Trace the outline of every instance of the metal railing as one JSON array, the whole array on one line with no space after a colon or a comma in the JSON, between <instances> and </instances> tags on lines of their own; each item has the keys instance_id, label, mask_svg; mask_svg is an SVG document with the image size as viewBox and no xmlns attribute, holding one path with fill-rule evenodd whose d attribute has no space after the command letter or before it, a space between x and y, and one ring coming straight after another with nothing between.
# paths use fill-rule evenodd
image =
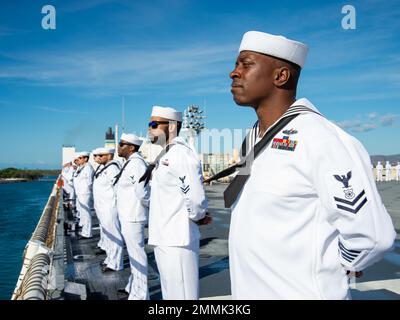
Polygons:
<instances>
[{"instance_id":1,"label":"metal railing","mask_svg":"<svg viewBox=\"0 0 400 320\"><path fill-rule=\"evenodd\" d=\"M53 188L46 205L31 238L27 244L23 254L23 263L16 287L12 296L11 300L45 300L47 297L48 278L51 267L57 219L62 191L62 186L59 182L61 178L59 176Z\"/></svg>"},{"instance_id":2,"label":"metal railing","mask_svg":"<svg viewBox=\"0 0 400 320\"><path fill-rule=\"evenodd\" d=\"M17 299L20 300L45 300L46 298L47 277L50 266L50 255L45 253L36 254L31 260L30 264L22 281Z\"/></svg>"}]
</instances>

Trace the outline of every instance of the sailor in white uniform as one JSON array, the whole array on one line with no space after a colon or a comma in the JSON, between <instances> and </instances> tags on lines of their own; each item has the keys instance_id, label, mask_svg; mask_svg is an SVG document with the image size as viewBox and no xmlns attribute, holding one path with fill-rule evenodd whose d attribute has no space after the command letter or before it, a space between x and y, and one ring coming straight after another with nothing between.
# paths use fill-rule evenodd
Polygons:
<instances>
[{"instance_id":1,"label":"sailor in white uniform","mask_svg":"<svg viewBox=\"0 0 400 320\"><path fill-rule=\"evenodd\" d=\"M82 228L80 235L85 238L92 238L92 218L91 213L93 206L92 186L93 180L93 169L90 163L88 162L90 153L88 152L81 152L76 155L79 166L76 171L74 175L74 186L76 194L77 202L77 209L79 213L80 221Z\"/></svg>"},{"instance_id":2,"label":"sailor in white uniform","mask_svg":"<svg viewBox=\"0 0 400 320\"><path fill-rule=\"evenodd\" d=\"M144 230L148 217L148 212L150 193L150 187L139 181L140 177L146 172L147 164L138 150L143 141L133 134L124 134L121 135L118 150L118 155L126 159L126 161L116 178L117 196L117 204L118 216L121 226L122 235L126 244L129 257L131 272L128 284L124 290L129 293L128 300L145 300L149 298L147 279L148 269L148 264L147 257L144 246Z\"/></svg>"},{"instance_id":3,"label":"sailor in white uniform","mask_svg":"<svg viewBox=\"0 0 400 320\"><path fill-rule=\"evenodd\" d=\"M120 171L120 167L119 163L113 160L114 153L115 149L105 148L96 148L93 153L95 161L100 164L93 176L93 190L94 206L100 225L102 240L99 246L103 247L106 252L106 258L102 264L102 272L113 271L118 271L123 269L123 250L124 244L117 212L116 191L114 184L115 178Z\"/></svg>"},{"instance_id":4,"label":"sailor in white uniform","mask_svg":"<svg viewBox=\"0 0 400 320\"><path fill-rule=\"evenodd\" d=\"M378 163L376 167L377 180L378 182L382 182L383 180L383 168L384 170L383 166L379 160Z\"/></svg>"},{"instance_id":5,"label":"sailor in white uniform","mask_svg":"<svg viewBox=\"0 0 400 320\"><path fill-rule=\"evenodd\" d=\"M75 197L73 183L74 168L71 162L68 162L63 165L62 173L63 187L63 197L64 201L70 204Z\"/></svg>"},{"instance_id":6,"label":"sailor in white uniform","mask_svg":"<svg viewBox=\"0 0 400 320\"><path fill-rule=\"evenodd\" d=\"M386 182L387 182L391 181L392 175L392 167L389 161L387 161L386 164L385 168L386 172L385 171L386 176L385 178Z\"/></svg>"},{"instance_id":7,"label":"sailor in white uniform","mask_svg":"<svg viewBox=\"0 0 400 320\"><path fill-rule=\"evenodd\" d=\"M399 181L400 179L400 162L398 162L395 168L396 180L397 181Z\"/></svg>"},{"instance_id":8,"label":"sailor in white uniform","mask_svg":"<svg viewBox=\"0 0 400 320\"><path fill-rule=\"evenodd\" d=\"M79 201L78 203L75 189L76 191L76 184L77 180L75 178L76 172L78 169L80 165L79 157L79 153L77 152L76 151L75 156L73 162L73 166L74 170L73 172L72 183L75 197L73 201L74 205L74 209L73 211L79 227L82 227L82 223L80 217L80 210L78 210L79 206Z\"/></svg>"},{"instance_id":9,"label":"sailor in white uniform","mask_svg":"<svg viewBox=\"0 0 400 320\"><path fill-rule=\"evenodd\" d=\"M183 139L178 136L181 127L182 115L174 109L154 106L152 112L149 127L149 135L152 143L159 144L164 148L156 159L153 169L151 180L152 189L150 202L149 225L149 244L155 246L154 252L160 277L163 300L186 300L199 298L199 243L200 235L198 223L205 220L207 205L207 201L202 183L202 172L200 162L195 153ZM151 170L149 170L143 178L148 181Z\"/></svg>"},{"instance_id":10,"label":"sailor in white uniform","mask_svg":"<svg viewBox=\"0 0 400 320\"><path fill-rule=\"evenodd\" d=\"M96 201L94 192L95 184L95 178L96 174L105 166L100 162L105 159L103 158L102 160L102 156L99 157L97 153L99 149L104 149L102 148L97 148L92 151L93 158L94 162L98 165L93 166L94 170L93 177L93 194L94 208L96 212L96 215L98 219L100 230L100 237L97 246L100 250L102 254L107 252L106 242L106 238L103 233L103 229L101 225L102 224L101 219L101 217L99 217L99 212L96 211Z\"/></svg>"},{"instance_id":11,"label":"sailor in white uniform","mask_svg":"<svg viewBox=\"0 0 400 320\"><path fill-rule=\"evenodd\" d=\"M258 120L252 132L253 141L248 141L249 148L242 169L224 193L226 204L232 211L229 239L230 273L233 299L350 299L348 272L358 272L378 261L392 247L396 234L391 220L378 193L370 167L370 157L360 142L329 121L306 98L295 100L297 80L306 58L307 48L304 44L278 36L253 31L244 34L240 47L235 69L230 73L234 100L238 105L254 107Z\"/></svg>"}]
</instances>

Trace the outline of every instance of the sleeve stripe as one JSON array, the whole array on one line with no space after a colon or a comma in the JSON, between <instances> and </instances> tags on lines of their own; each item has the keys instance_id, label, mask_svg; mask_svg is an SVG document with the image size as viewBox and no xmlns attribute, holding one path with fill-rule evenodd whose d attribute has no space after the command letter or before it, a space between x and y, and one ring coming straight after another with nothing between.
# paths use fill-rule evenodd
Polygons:
<instances>
[{"instance_id":1,"label":"sleeve stripe","mask_svg":"<svg viewBox=\"0 0 400 320\"><path fill-rule=\"evenodd\" d=\"M354 259L347 258L342 252L341 254L342 258L351 263Z\"/></svg>"},{"instance_id":2,"label":"sleeve stripe","mask_svg":"<svg viewBox=\"0 0 400 320\"><path fill-rule=\"evenodd\" d=\"M358 254L359 254L362 252L357 250L353 250L347 249L339 240L339 246L345 251L349 253Z\"/></svg>"},{"instance_id":3,"label":"sleeve stripe","mask_svg":"<svg viewBox=\"0 0 400 320\"><path fill-rule=\"evenodd\" d=\"M352 257L347 254L343 251L341 251L341 254L343 258L347 258L346 260L350 259L349 263L350 262L354 261L357 257L356 255L356 257Z\"/></svg>"},{"instance_id":4,"label":"sleeve stripe","mask_svg":"<svg viewBox=\"0 0 400 320\"><path fill-rule=\"evenodd\" d=\"M360 199L361 197L365 195L365 190L364 190L352 201L350 201L335 197L334 198L336 202L339 202L350 205L350 206L354 206Z\"/></svg>"},{"instance_id":5,"label":"sleeve stripe","mask_svg":"<svg viewBox=\"0 0 400 320\"><path fill-rule=\"evenodd\" d=\"M367 202L368 201L367 198L365 198L356 209L352 209L344 206L338 205L337 206L338 209L341 209L355 214L358 213L358 212Z\"/></svg>"}]
</instances>

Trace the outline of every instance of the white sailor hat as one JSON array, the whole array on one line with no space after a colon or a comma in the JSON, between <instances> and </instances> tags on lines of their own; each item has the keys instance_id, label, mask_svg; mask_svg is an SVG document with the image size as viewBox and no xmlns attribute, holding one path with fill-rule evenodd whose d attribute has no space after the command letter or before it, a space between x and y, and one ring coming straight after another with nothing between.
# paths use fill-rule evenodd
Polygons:
<instances>
[{"instance_id":1,"label":"white sailor hat","mask_svg":"<svg viewBox=\"0 0 400 320\"><path fill-rule=\"evenodd\" d=\"M143 140L139 139L140 138L133 134L130 134L122 133L120 140L122 140L135 145L140 146L142 144Z\"/></svg>"},{"instance_id":2,"label":"white sailor hat","mask_svg":"<svg viewBox=\"0 0 400 320\"><path fill-rule=\"evenodd\" d=\"M85 151L81 151L83 152L79 152L75 153L75 159L76 159L80 157L87 157L85 156L89 157L90 155L90 153Z\"/></svg>"},{"instance_id":3,"label":"white sailor hat","mask_svg":"<svg viewBox=\"0 0 400 320\"><path fill-rule=\"evenodd\" d=\"M97 149L93 150L93 154L98 155L103 155L113 153L115 152L113 150L111 153L109 148L101 147L99 148L95 148Z\"/></svg>"},{"instance_id":4,"label":"white sailor hat","mask_svg":"<svg viewBox=\"0 0 400 320\"><path fill-rule=\"evenodd\" d=\"M305 63L308 51L308 47L304 44L300 42L288 39L286 37L274 35L257 31L249 31L244 34L240 45L239 52L248 50L264 54L283 59L296 64L303 68Z\"/></svg>"},{"instance_id":5,"label":"white sailor hat","mask_svg":"<svg viewBox=\"0 0 400 320\"><path fill-rule=\"evenodd\" d=\"M153 106L151 116L156 116L164 118L170 120L182 122L182 112L180 112L174 109L169 107Z\"/></svg>"},{"instance_id":6,"label":"white sailor hat","mask_svg":"<svg viewBox=\"0 0 400 320\"><path fill-rule=\"evenodd\" d=\"M108 152L108 154L114 154L115 152L115 148L105 148Z\"/></svg>"}]
</instances>

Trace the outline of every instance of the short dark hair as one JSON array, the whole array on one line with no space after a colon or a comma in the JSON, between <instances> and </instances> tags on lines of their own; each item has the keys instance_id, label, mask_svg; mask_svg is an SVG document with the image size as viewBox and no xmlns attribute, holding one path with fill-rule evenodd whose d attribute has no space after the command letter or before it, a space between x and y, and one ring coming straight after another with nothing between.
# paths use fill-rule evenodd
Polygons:
<instances>
[{"instance_id":1,"label":"short dark hair","mask_svg":"<svg viewBox=\"0 0 400 320\"><path fill-rule=\"evenodd\" d=\"M133 144L131 145L135 147L135 151L138 151L140 147L139 145Z\"/></svg>"},{"instance_id":2,"label":"short dark hair","mask_svg":"<svg viewBox=\"0 0 400 320\"><path fill-rule=\"evenodd\" d=\"M290 61L285 60L280 58L275 58L277 57L274 58L282 62L283 62L284 66L286 66L290 71L291 77L290 77L288 82L285 84L284 88L294 90L296 90L301 71L301 67L298 65Z\"/></svg>"},{"instance_id":3,"label":"short dark hair","mask_svg":"<svg viewBox=\"0 0 400 320\"><path fill-rule=\"evenodd\" d=\"M178 136L180 132L182 127L182 123L183 122L177 121L177 134Z\"/></svg>"}]
</instances>

